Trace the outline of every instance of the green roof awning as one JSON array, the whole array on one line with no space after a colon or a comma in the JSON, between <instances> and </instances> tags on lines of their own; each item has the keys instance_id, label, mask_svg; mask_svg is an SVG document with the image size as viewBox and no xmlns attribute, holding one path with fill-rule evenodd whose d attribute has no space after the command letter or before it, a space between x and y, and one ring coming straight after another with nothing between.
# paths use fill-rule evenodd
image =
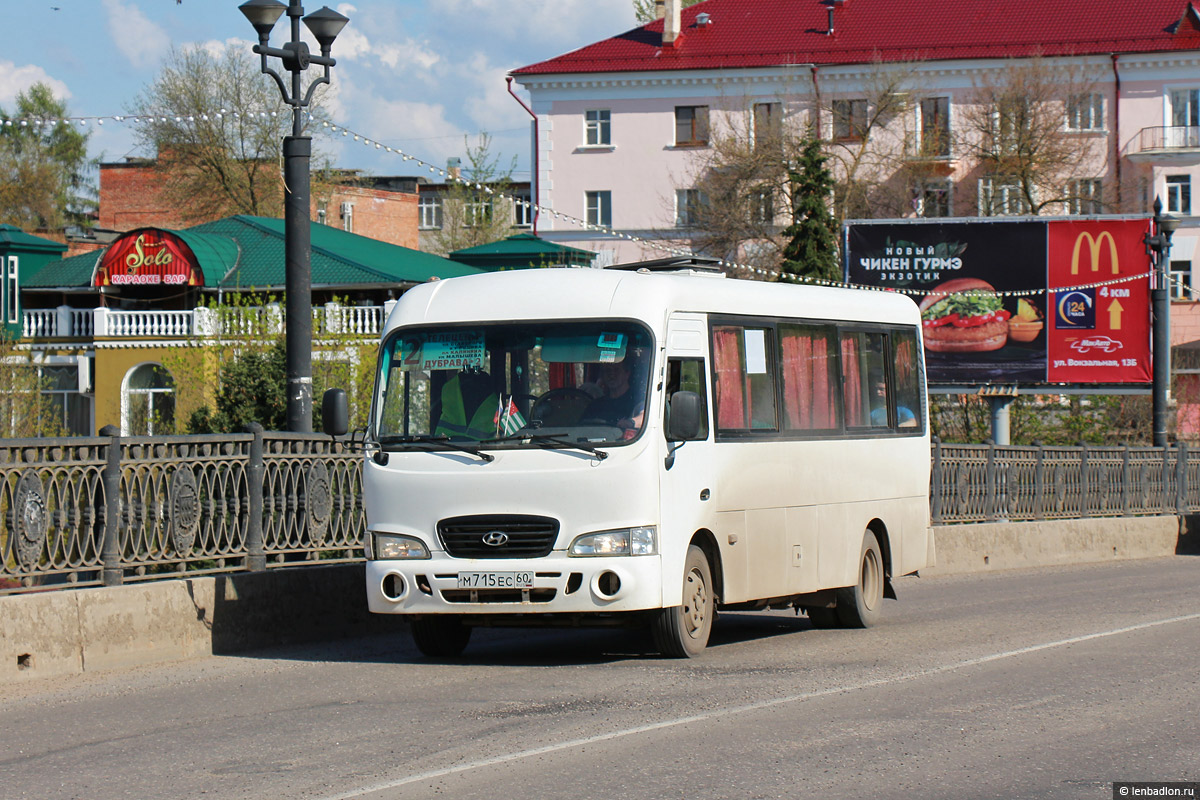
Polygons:
<instances>
[{"instance_id":1,"label":"green roof awning","mask_svg":"<svg viewBox=\"0 0 1200 800\"><path fill-rule=\"evenodd\" d=\"M64 253L68 248L65 244L26 233L19 228L4 223L0 228L0 252L8 253L14 251L43 253L51 255Z\"/></svg>"},{"instance_id":2,"label":"green roof awning","mask_svg":"<svg viewBox=\"0 0 1200 800\"><path fill-rule=\"evenodd\" d=\"M441 257L310 222L311 246L311 285L316 288L393 287L404 284L419 284L434 278L448 278L480 273L481 269ZM205 289L285 289L285 223L280 219L238 215L182 230L168 230L184 241L194 254L204 277ZM32 275L22 275L22 288L61 289L90 287L97 264L105 252L101 250L50 262ZM66 246L57 245L61 253Z\"/></svg>"},{"instance_id":3,"label":"green roof awning","mask_svg":"<svg viewBox=\"0 0 1200 800\"><path fill-rule=\"evenodd\" d=\"M597 254L593 252L550 242L528 233L522 233L493 242L452 252L448 257L462 263L489 270L536 268L556 265L589 266Z\"/></svg>"}]
</instances>

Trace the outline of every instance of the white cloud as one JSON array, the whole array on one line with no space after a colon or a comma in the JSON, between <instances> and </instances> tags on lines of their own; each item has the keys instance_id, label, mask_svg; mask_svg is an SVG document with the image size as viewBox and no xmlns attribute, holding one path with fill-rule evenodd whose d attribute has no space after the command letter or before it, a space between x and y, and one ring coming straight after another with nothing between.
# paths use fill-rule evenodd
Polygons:
<instances>
[{"instance_id":1,"label":"white cloud","mask_svg":"<svg viewBox=\"0 0 1200 800\"><path fill-rule=\"evenodd\" d=\"M65 83L52 77L41 67L33 65L18 66L10 61L0 61L0 105L11 106L19 94L27 90L35 84L44 83L50 87L55 97L61 100L70 99L72 95ZM10 114L13 109L9 108Z\"/></svg>"},{"instance_id":2,"label":"white cloud","mask_svg":"<svg viewBox=\"0 0 1200 800\"><path fill-rule=\"evenodd\" d=\"M103 6L108 18L107 23L109 32L117 48L133 66L140 68L155 67L170 49L170 38L165 30L150 20L141 10L131 3L124 3L120 0L103 0Z\"/></svg>"}]
</instances>

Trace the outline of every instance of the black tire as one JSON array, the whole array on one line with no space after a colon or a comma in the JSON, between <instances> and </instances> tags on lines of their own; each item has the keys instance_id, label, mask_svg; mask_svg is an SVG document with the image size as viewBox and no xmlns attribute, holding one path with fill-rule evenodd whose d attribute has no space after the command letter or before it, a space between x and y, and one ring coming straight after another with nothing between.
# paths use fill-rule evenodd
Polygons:
<instances>
[{"instance_id":1,"label":"black tire","mask_svg":"<svg viewBox=\"0 0 1200 800\"><path fill-rule=\"evenodd\" d=\"M858 579L856 586L838 589L836 613L841 626L845 628L867 628L877 623L881 613L886 575L880 546L874 533L868 529L864 535L859 562Z\"/></svg>"},{"instance_id":2,"label":"black tire","mask_svg":"<svg viewBox=\"0 0 1200 800\"><path fill-rule=\"evenodd\" d=\"M422 654L431 658L451 658L461 655L469 641L472 629L453 617L435 617L413 620L410 625L413 640Z\"/></svg>"},{"instance_id":3,"label":"black tire","mask_svg":"<svg viewBox=\"0 0 1200 800\"><path fill-rule=\"evenodd\" d=\"M814 629L832 629L840 626L840 622L836 608L808 608L807 613L810 623Z\"/></svg>"},{"instance_id":4,"label":"black tire","mask_svg":"<svg viewBox=\"0 0 1200 800\"><path fill-rule=\"evenodd\" d=\"M691 658L697 656L707 647L715 614L715 603L710 566L707 556L700 547L691 544L685 560L683 598L683 605L660 610L651 628L655 646L664 655L675 658Z\"/></svg>"}]
</instances>

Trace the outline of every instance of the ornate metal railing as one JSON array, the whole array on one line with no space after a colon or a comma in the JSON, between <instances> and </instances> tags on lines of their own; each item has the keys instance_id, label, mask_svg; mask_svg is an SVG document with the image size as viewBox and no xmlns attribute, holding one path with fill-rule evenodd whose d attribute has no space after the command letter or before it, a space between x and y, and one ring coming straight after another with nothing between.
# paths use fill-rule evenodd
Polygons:
<instances>
[{"instance_id":1,"label":"ornate metal railing","mask_svg":"<svg viewBox=\"0 0 1200 800\"><path fill-rule=\"evenodd\" d=\"M345 443L320 435L254 432L242 434L143 438L120 438L115 428L106 428L102 437L0 441L0 593L37 588L118 584L129 581L219 572L258 571L273 567L360 560L365 523L361 505L361 456L350 452Z\"/></svg>"},{"instance_id":2,"label":"ornate metal railing","mask_svg":"<svg viewBox=\"0 0 1200 800\"><path fill-rule=\"evenodd\" d=\"M934 442L931 488L931 516L934 524L995 521L1022 521L1163 514L1182 514L1200 511L1200 453L1190 453L1185 443L1166 448L1102 447L1033 447L941 444Z\"/></svg>"},{"instance_id":3,"label":"ornate metal railing","mask_svg":"<svg viewBox=\"0 0 1200 800\"><path fill-rule=\"evenodd\" d=\"M365 522L362 504L361 458L344 443L322 435L253 432L244 434L140 438L119 438L116 428L106 428L102 437L0 441L0 593L89 585L116 585L123 582L361 559ZM934 524L1200 513L1200 456L1181 444L1167 448L1101 447L1033 447L933 443L930 517Z\"/></svg>"},{"instance_id":4,"label":"ornate metal railing","mask_svg":"<svg viewBox=\"0 0 1200 800\"><path fill-rule=\"evenodd\" d=\"M1155 126L1141 129L1136 137L1137 149L1133 152L1148 152L1168 150L1193 149L1200 149L1200 127L1194 126Z\"/></svg>"}]
</instances>

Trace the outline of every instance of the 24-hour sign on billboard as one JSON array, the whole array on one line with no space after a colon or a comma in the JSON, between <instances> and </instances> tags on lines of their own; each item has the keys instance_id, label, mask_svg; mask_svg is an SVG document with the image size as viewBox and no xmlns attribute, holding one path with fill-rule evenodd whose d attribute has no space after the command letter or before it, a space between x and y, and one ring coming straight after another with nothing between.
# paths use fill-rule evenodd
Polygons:
<instances>
[{"instance_id":1,"label":"24-hour sign on billboard","mask_svg":"<svg viewBox=\"0 0 1200 800\"><path fill-rule=\"evenodd\" d=\"M1144 236L1149 232L1148 220L1118 221L1056 222L1048 225L1048 273L1051 290L1049 294L1048 379L1052 382L1095 383L1151 382L1152 375L1150 359L1150 304ZM1116 282L1121 278L1137 276L1136 280Z\"/></svg>"}]
</instances>

